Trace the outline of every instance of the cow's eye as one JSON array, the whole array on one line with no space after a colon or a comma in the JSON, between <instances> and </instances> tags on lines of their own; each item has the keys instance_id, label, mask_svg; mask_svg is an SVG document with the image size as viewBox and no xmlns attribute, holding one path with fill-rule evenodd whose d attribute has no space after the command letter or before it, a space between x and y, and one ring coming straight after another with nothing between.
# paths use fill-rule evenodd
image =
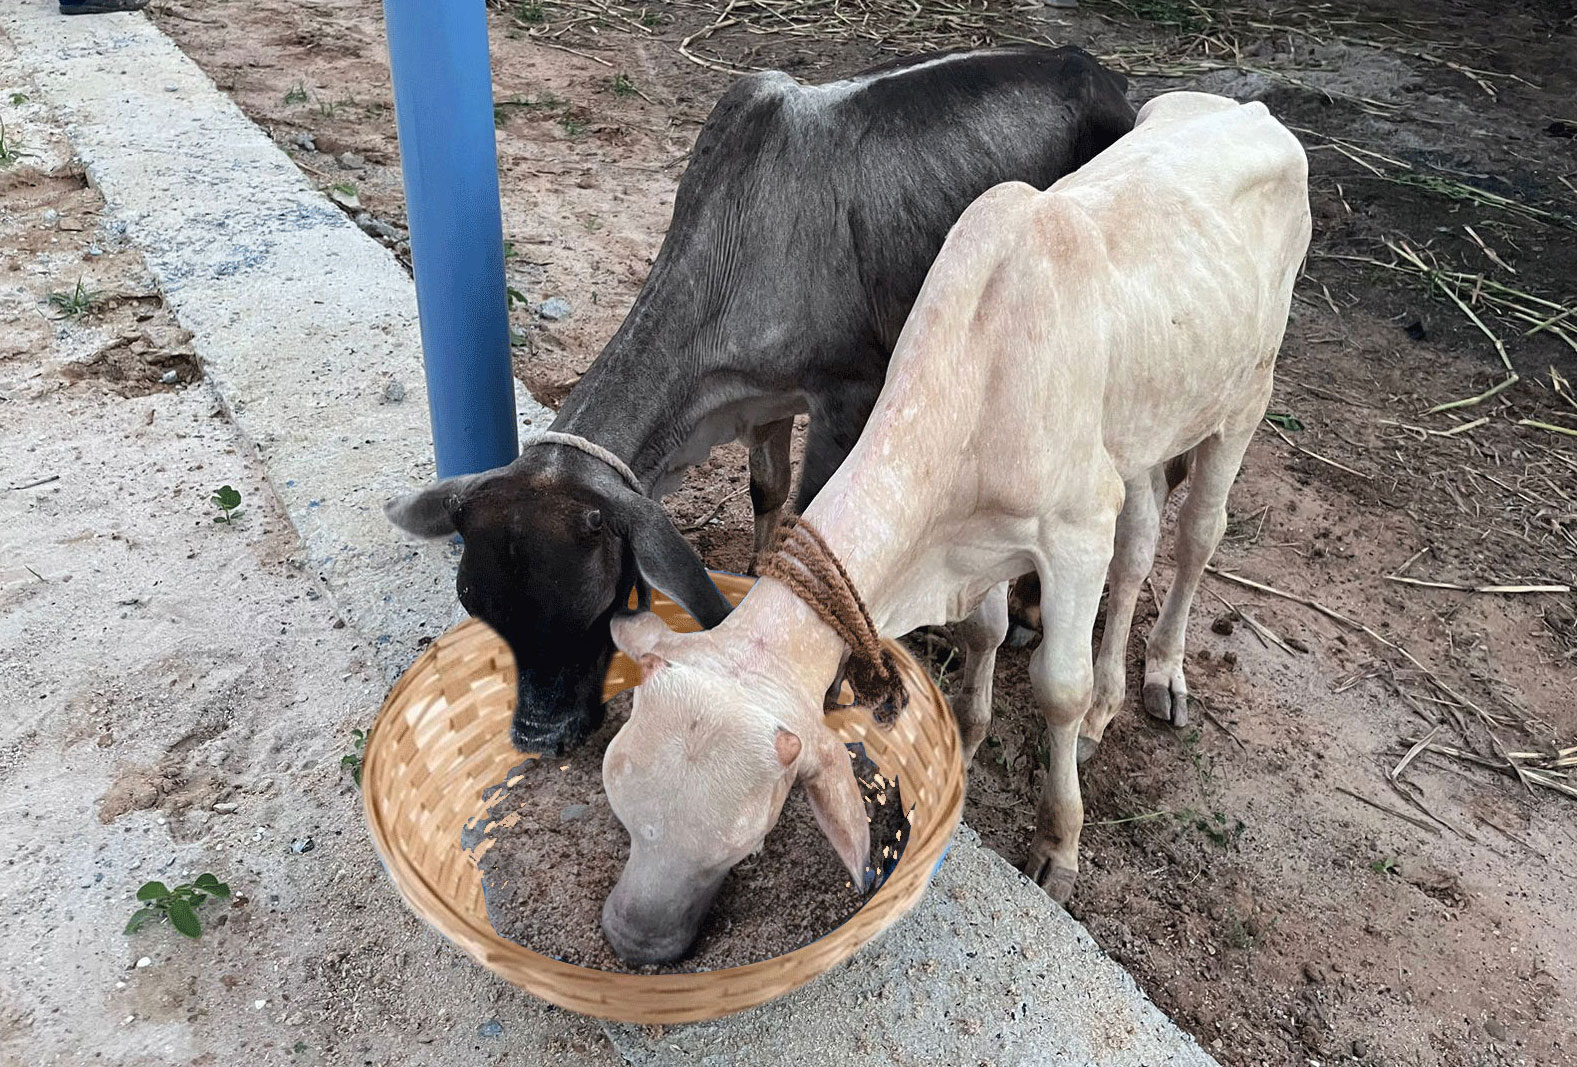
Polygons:
<instances>
[{"instance_id":1,"label":"cow's eye","mask_svg":"<svg viewBox=\"0 0 1577 1067\"><path fill-rule=\"evenodd\" d=\"M585 512L584 521L587 530L594 533L600 531L603 525L603 518L600 509L592 509Z\"/></svg>"}]
</instances>

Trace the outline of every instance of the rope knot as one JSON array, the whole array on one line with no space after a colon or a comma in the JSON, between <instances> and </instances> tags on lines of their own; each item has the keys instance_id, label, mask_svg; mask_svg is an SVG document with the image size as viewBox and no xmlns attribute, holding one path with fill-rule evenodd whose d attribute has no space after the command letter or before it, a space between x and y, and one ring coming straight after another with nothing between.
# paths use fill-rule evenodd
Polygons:
<instances>
[{"instance_id":1,"label":"rope knot","mask_svg":"<svg viewBox=\"0 0 1577 1067\"><path fill-rule=\"evenodd\" d=\"M844 673L858 703L870 707L877 722L890 725L907 706L909 697L893 654L882 643L868 611L842 565L818 531L802 517L788 517L783 523L777 549L759 568L759 575L782 582L814 611L847 645L850 652Z\"/></svg>"}]
</instances>

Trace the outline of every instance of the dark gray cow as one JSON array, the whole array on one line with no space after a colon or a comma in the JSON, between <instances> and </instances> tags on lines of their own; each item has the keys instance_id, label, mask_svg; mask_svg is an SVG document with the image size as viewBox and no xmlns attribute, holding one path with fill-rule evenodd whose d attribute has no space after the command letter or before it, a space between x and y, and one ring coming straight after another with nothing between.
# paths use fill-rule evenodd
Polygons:
<instances>
[{"instance_id":1,"label":"dark gray cow","mask_svg":"<svg viewBox=\"0 0 1577 1067\"><path fill-rule=\"evenodd\" d=\"M430 538L459 532L466 541L456 584L462 605L495 628L514 650L520 682L511 736L523 750L557 753L583 740L602 721L602 680L613 651L608 622L634 589L660 588L709 628L729 611L699 560L657 501L718 443L748 442L758 554L768 543L789 491L792 418L808 410L810 419L798 507L808 504L853 446L881 389L890 354L932 260L956 218L984 190L1011 179L1045 188L1131 130L1135 113L1124 97L1125 82L1078 49L1026 46L921 57L869 70L844 81L808 87L777 71L743 77L727 90L700 132L661 252L622 327L566 399L553 424L556 439L529 444L508 468L443 481L388 505L389 518L405 531Z\"/></svg>"}]
</instances>

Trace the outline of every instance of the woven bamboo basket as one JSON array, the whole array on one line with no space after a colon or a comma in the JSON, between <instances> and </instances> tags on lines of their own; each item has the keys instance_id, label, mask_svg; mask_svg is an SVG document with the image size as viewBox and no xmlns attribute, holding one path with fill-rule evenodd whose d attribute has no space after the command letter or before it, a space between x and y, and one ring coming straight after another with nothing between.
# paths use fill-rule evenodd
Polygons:
<instances>
[{"instance_id":1,"label":"woven bamboo basket","mask_svg":"<svg viewBox=\"0 0 1577 1067\"><path fill-rule=\"evenodd\" d=\"M753 1007L790 992L847 958L909 910L921 898L960 818L965 780L956 725L944 698L925 671L901 647L890 643L911 695L911 704L893 727L879 727L862 708L833 711L826 721L847 742L859 741L884 775L898 778L904 804L912 808L909 842L890 877L856 914L833 932L786 955L740 967L693 973L638 975L602 971L554 960L496 935L486 914L479 869L461 845L461 828L485 809L481 794L524 758L507 740L515 696L515 662L506 644L484 623L468 619L432 643L391 690L366 744L362 782L365 813L379 855L405 902L431 926L499 976L564 1009L623 1022L666 1024L711 1019ZM620 653L610 667L605 690L609 697L639 680L635 666ZM676 630L696 630L699 626L670 601L657 594L652 607ZM713 572L719 588L736 604L749 589L751 579Z\"/></svg>"}]
</instances>

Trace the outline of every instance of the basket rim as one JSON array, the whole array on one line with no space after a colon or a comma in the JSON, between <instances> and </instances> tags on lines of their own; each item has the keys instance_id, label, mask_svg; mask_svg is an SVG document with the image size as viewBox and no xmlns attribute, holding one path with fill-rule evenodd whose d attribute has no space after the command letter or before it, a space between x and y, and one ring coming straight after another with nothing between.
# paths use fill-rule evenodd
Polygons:
<instances>
[{"instance_id":1,"label":"basket rim","mask_svg":"<svg viewBox=\"0 0 1577 1067\"><path fill-rule=\"evenodd\" d=\"M389 691L375 719L363 755L363 811L378 857L407 907L435 931L498 976L566 1009L630 1023L700 1021L765 1003L800 987L853 955L909 911L922 896L948 848L962 814L962 789L939 815L938 826L926 836L942 843L938 849L908 847L886 881L848 918L819 937L778 956L715 970L644 974L607 970L566 962L500 936L484 918L480 923L436 888L399 839L384 790L368 787L379 780L389 743L379 744L379 728L407 691L432 666L441 640L492 629L479 619L465 619L427 647ZM617 997L610 997L602 1010L589 1012L583 998L554 996L555 986L568 980L584 986L589 978L613 991L638 985L643 994L656 996L688 994L695 1004L693 1014L671 1005L657 1012L637 1008L621 1012ZM963 775L961 753L949 706L935 682L897 641L884 640L910 680L923 680L924 692L910 702L910 710L945 716L951 739L944 747ZM750 1003L719 1012L708 1004L706 986L740 988L771 977L778 985ZM811 955L823 941L842 932L848 941L835 956L784 987L783 973ZM890 912L883 923L851 934L845 930L862 911L880 905ZM828 712L828 726L835 730L860 710ZM714 577L727 577L747 589L754 579L713 571ZM535 981L522 981L521 968L528 969ZM452 848L464 852L457 833Z\"/></svg>"}]
</instances>

